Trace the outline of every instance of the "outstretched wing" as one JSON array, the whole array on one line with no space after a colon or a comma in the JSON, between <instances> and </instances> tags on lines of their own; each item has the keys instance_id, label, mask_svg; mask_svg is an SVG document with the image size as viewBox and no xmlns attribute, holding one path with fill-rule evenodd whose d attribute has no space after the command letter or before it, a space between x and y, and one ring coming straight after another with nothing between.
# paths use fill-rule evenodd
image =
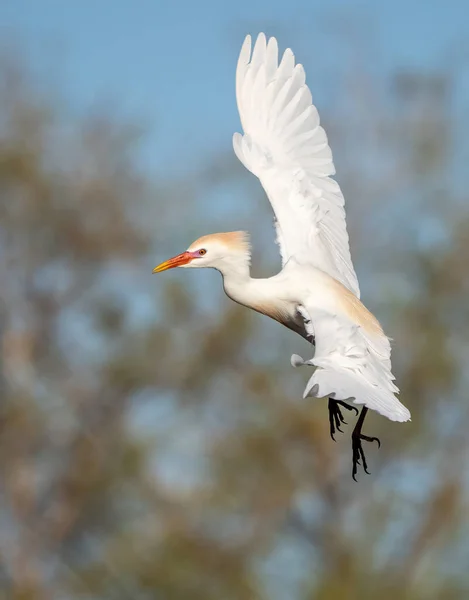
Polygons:
<instances>
[{"instance_id":1,"label":"outstretched wing","mask_svg":"<svg viewBox=\"0 0 469 600\"><path fill-rule=\"evenodd\" d=\"M316 344L314 357L306 362L297 355L292 356L293 366L312 365L315 369L305 388L304 397L331 397L340 400L352 399L355 404L363 404L369 408L394 421L406 421L410 419L410 412L397 398L395 394L399 391L395 384L391 369L390 354L391 350L389 341L380 328L368 332L345 316L331 313L311 307L302 307L301 311L309 333L314 335Z\"/></svg>"},{"instance_id":2,"label":"outstretched wing","mask_svg":"<svg viewBox=\"0 0 469 600\"><path fill-rule=\"evenodd\" d=\"M290 49L286 50L279 64L277 40L271 37L267 43L265 35L260 33L251 56L251 37L247 36L241 50L236 73L236 90L238 107L244 134L234 133L233 144L236 155L245 166L260 179L272 205L276 220L277 237L284 265L293 256L298 262L314 265L341 282L358 297L360 293L357 279L351 259L345 220L344 199L338 184L331 177L335 172L331 152L324 129L320 125L318 111L312 103L312 96L305 82L304 68L299 64L295 65L294 55Z\"/></svg>"}]
</instances>

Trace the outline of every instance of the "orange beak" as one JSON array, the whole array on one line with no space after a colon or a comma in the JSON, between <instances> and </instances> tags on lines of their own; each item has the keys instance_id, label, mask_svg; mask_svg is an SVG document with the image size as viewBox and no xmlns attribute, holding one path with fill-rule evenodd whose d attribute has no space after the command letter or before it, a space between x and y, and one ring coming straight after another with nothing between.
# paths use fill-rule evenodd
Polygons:
<instances>
[{"instance_id":1,"label":"orange beak","mask_svg":"<svg viewBox=\"0 0 469 600\"><path fill-rule=\"evenodd\" d=\"M191 252L186 251L160 264L152 270L153 274L157 273L173 268L182 266L187 264L194 258Z\"/></svg>"}]
</instances>

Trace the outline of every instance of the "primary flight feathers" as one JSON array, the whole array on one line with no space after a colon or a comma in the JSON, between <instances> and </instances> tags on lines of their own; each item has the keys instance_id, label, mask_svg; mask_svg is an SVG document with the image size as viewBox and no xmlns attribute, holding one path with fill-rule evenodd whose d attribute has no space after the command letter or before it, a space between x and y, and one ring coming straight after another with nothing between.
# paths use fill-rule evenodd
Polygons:
<instances>
[{"instance_id":1,"label":"primary flight feathers","mask_svg":"<svg viewBox=\"0 0 469 600\"><path fill-rule=\"evenodd\" d=\"M284 264L291 258L320 268L342 283L359 298L360 290L351 259L345 220L344 199L338 184L330 177L335 173L331 152L324 129L320 125L318 111L312 103L311 93L305 82L305 73L301 64L295 65L294 53L288 48L278 64L278 46L275 38L266 39L265 35L260 33L251 54L251 37L247 36L241 50L236 71L236 95L244 135L236 133L233 138L234 151L241 162L260 179L272 205L276 220L277 238Z\"/></svg>"}]
</instances>

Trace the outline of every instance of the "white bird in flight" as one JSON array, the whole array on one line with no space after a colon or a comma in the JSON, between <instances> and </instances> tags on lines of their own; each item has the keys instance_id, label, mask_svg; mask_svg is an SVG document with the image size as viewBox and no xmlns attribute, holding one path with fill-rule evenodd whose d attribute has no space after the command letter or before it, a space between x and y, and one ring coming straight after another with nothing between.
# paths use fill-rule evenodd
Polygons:
<instances>
[{"instance_id":1,"label":"white bird in flight","mask_svg":"<svg viewBox=\"0 0 469 600\"><path fill-rule=\"evenodd\" d=\"M233 139L234 152L245 167L259 178L273 208L278 242L282 259L282 270L273 277L261 279L250 278L250 247L248 234L244 232L217 233L199 238L184 252L160 264L152 272L157 273L175 267L197 268L210 267L221 272L225 293L234 301L269 316L302 336L314 345L314 357L305 361L297 355L291 357L292 366L309 365L314 369L304 391L304 397L328 398L331 438L344 422L341 407L358 412L349 402L363 407L352 434L352 475L355 480L359 463L368 472L362 441L380 441L361 432L369 408L394 421L404 422L410 420L410 411L395 397L398 392L391 370L390 344L378 321L360 301L360 290L351 258L345 220L344 199L338 184L331 177L335 172L331 151L309 88L305 83L305 73L301 64L296 64L293 52L287 48L279 64L277 39L260 34L251 53L251 36L247 36L241 49L236 72L236 97L244 134L235 133Z\"/></svg>"}]
</instances>

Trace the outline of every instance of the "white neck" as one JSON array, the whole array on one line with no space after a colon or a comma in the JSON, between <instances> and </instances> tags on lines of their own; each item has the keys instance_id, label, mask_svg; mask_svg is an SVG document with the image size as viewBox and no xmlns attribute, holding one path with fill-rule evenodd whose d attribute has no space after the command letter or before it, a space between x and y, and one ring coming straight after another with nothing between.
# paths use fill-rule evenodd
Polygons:
<instances>
[{"instance_id":1,"label":"white neck","mask_svg":"<svg viewBox=\"0 0 469 600\"><path fill-rule=\"evenodd\" d=\"M296 299L285 290L285 281L275 276L268 278L251 278L250 273L250 253L243 254L237 253L236 255L226 256L216 264L211 265L222 273L224 290L227 296L237 303L253 309L274 319L292 329L307 339L302 319L298 320Z\"/></svg>"},{"instance_id":2,"label":"white neck","mask_svg":"<svg viewBox=\"0 0 469 600\"><path fill-rule=\"evenodd\" d=\"M227 295L234 300L246 305L246 295L251 282L253 281L250 275L250 256L234 256L224 258L223 262L215 268L222 273L224 289Z\"/></svg>"},{"instance_id":3,"label":"white neck","mask_svg":"<svg viewBox=\"0 0 469 600\"><path fill-rule=\"evenodd\" d=\"M225 260L223 265L217 268L221 273L225 281L228 280L242 280L246 281L250 279L250 264L248 259L242 261L238 259L236 260Z\"/></svg>"}]
</instances>

